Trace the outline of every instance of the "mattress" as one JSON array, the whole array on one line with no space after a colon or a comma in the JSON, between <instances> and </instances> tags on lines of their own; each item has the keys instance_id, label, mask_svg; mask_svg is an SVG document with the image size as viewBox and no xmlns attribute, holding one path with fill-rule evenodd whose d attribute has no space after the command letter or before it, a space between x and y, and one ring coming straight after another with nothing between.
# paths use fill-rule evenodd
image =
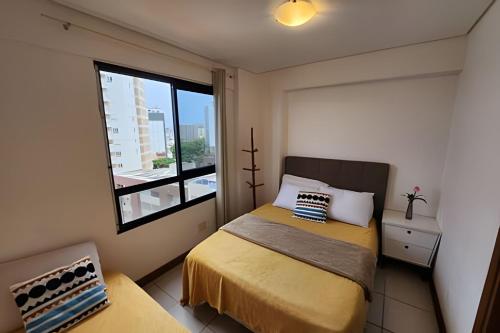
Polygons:
<instances>
[{"instance_id":1,"label":"mattress","mask_svg":"<svg viewBox=\"0 0 500 333\"><path fill-rule=\"evenodd\" d=\"M199 244L189 253L185 260L183 272L183 303L194 305L207 302L221 313L227 313L255 332L362 332L365 321L365 299L362 287L348 279L304 263L219 230ZM349 242L370 249L376 256L378 248L376 224L373 219L367 228L351 225L329 219L325 225L293 218L291 211L266 204L251 213L271 221L290 225L320 235Z\"/></svg>"}]
</instances>

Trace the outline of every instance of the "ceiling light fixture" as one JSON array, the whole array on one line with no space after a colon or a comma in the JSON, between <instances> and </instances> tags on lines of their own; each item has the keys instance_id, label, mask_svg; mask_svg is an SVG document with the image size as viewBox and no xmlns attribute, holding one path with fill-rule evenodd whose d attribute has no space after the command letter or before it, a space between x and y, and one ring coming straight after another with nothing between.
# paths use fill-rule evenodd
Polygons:
<instances>
[{"instance_id":1,"label":"ceiling light fixture","mask_svg":"<svg viewBox=\"0 0 500 333\"><path fill-rule=\"evenodd\" d=\"M308 1L304 0L289 0L279 6L276 11L274 16L278 22L284 25L289 26L299 26L305 23L311 19L316 13L314 6Z\"/></svg>"}]
</instances>

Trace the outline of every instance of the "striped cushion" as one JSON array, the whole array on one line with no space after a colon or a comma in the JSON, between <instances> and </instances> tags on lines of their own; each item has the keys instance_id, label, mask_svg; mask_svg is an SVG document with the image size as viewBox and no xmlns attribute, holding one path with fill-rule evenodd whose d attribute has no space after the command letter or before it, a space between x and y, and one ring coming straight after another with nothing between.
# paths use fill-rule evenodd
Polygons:
<instances>
[{"instance_id":1,"label":"striped cushion","mask_svg":"<svg viewBox=\"0 0 500 333\"><path fill-rule=\"evenodd\" d=\"M91 259L87 256L67 266L59 268L27 281L16 284L10 287L16 303L20 310L25 328L28 333L62 332L85 318L109 305L105 288L100 282Z\"/></svg>"},{"instance_id":2,"label":"striped cushion","mask_svg":"<svg viewBox=\"0 0 500 333\"><path fill-rule=\"evenodd\" d=\"M327 213L328 206L330 201L330 197L328 194L315 192L299 191L297 197L296 206L294 210L294 217L311 221L321 223L326 223Z\"/></svg>"}]
</instances>

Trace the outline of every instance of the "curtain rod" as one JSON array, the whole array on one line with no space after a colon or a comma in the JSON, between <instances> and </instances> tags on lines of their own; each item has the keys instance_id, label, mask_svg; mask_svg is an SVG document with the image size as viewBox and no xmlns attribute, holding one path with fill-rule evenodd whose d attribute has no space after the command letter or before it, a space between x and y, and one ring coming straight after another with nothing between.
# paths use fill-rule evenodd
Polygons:
<instances>
[{"instance_id":1,"label":"curtain rod","mask_svg":"<svg viewBox=\"0 0 500 333\"><path fill-rule=\"evenodd\" d=\"M194 62L170 55L154 49L150 48L131 42L115 37L105 33L100 32L84 26L73 23L72 22L55 17L42 13L41 12L41 16L54 21L61 23L64 30L69 31L70 27L74 27L117 41L134 47L146 50L159 55L164 56L183 63L212 71L215 69L211 66L198 64L199 63Z\"/></svg>"}]
</instances>

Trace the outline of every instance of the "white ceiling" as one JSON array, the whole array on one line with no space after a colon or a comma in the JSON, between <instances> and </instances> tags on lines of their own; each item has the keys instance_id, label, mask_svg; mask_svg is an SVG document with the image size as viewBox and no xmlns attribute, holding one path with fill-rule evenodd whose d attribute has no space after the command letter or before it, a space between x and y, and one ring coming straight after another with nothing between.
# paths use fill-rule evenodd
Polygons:
<instances>
[{"instance_id":1,"label":"white ceiling","mask_svg":"<svg viewBox=\"0 0 500 333\"><path fill-rule=\"evenodd\" d=\"M60 3L141 32L225 64L258 73L287 67L393 47L452 37L465 34L493 0L311 0L319 14L303 26L291 28L280 25L273 18L273 10L285 0L69 0L54 0Z\"/></svg>"}]
</instances>

